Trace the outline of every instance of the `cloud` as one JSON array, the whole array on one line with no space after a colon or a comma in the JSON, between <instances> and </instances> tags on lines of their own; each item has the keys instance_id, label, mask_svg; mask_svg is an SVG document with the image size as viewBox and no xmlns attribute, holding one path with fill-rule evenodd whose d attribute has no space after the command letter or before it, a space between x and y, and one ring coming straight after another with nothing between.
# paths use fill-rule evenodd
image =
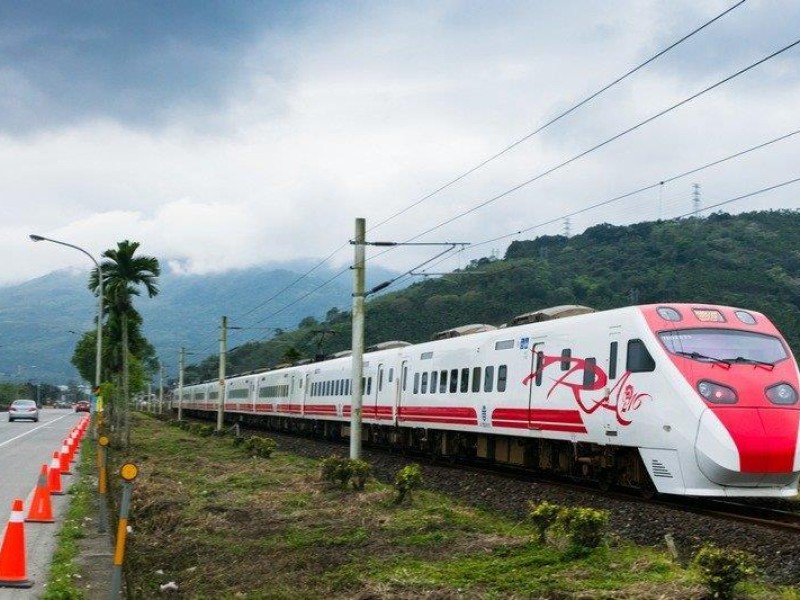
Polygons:
<instances>
[{"instance_id":1,"label":"cloud","mask_svg":"<svg viewBox=\"0 0 800 600\"><path fill-rule=\"evenodd\" d=\"M0 281L17 281L69 263L80 266L85 258L58 248L31 247L26 234L33 232L79 243L97 254L126 238L140 241L144 253L158 256L182 272L201 273L337 252L334 265L350 262L354 218L361 216L373 227L508 145L730 5L716 1L663 4L632 1L610 4L421 2L378 4L307 3L303 4L226 3L194 12L183 3L158 5L153 14L140 16L140 5L127 5L119 15L103 3L97 15L62 5L44 18L15 13L1 32L0 80L12 86L4 101L15 105L0 124L0 196L14 200L5 218L0 251L21 258L0 274ZM796 128L800 89L795 51L564 168L428 234L425 241L483 241L552 220L526 235L562 233L564 214L717 159ZM796 8L785 2L748 2L699 36L513 151L370 233L371 239L405 241L501 194L703 88L783 44ZM598 222L620 223L674 216L691 208L692 183L699 182L707 204L794 177L798 138L643 195L571 218L572 233ZM799 206L797 192L787 189L729 207L734 210ZM377 259L382 264L405 270L436 252L428 248L402 248ZM443 266L450 267L506 247L501 241L467 252Z\"/></svg>"}]
</instances>

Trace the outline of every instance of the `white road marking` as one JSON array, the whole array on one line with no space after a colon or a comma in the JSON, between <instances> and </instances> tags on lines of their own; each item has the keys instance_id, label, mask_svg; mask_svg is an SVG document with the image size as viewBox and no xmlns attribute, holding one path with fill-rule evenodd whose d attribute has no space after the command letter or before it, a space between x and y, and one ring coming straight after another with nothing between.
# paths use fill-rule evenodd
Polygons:
<instances>
[{"instance_id":1,"label":"white road marking","mask_svg":"<svg viewBox=\"0 0 800 600\"><path fill-rule=\"evenodd\" d=\"M28 435L37 431L40 429L47 427L56 422L68 416L68 414L57 418L53 420L38 426L32 429L27 430L26 432L19 435L4 442L0 443L0 448L10 443Z\"/></svg>"}]
</instances>

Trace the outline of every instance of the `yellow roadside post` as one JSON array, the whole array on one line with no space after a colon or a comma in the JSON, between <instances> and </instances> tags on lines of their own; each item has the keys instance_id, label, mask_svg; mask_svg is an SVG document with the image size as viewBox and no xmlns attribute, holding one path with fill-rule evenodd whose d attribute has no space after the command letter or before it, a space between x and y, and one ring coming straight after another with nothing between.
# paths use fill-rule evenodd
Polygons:
<instances>
[{"instance_id":1,"label":"yellow roadside post","mask_svg":"<svg viewBox=\"0 0 800 600\"><path fill-rule=\"evenodd\" d=\"M120 505L120 511L117 532L112 579L111 600L118 600L121 589L122 575L122 566L124 558L125 545L127 534L127 523L132 492L133 480L138 476L138 467L132 463L124 463L120 469L120 475L123 479L122 490L122 499Z\"/></svg>"},{"instance_id":2,"label":"yellow roadside post","mask_svg":"<svg viewBox=\"0 0 800 600\"><path fill-rule=\"evenodd\" d=\"M108 520L107 509L107 448L109 444L109 438L105 435L101 435L98 439L97 459L98 475L98 489L100 508L100 520L98 528L99 532L106 532Z\"/></svg>"}]
</instances>

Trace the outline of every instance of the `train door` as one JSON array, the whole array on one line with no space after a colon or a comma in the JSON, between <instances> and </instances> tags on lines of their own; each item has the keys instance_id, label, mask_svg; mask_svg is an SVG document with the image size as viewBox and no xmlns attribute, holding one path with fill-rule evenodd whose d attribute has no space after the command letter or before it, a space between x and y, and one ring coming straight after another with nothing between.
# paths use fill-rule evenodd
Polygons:
<instances>
[{"instance_id":1,"label":"train door","mask_svg":"<svg viewBox=\"0 0 800 600\"><path fill-rule=\"evenodd\" d=\"M394 409L394 424L397 425L400 419L401 415L403 397L408 389L410 373L409 363L407 360L403 360L401 364L400 373L396 380L397 384L395 396Z\"/></svg>"},{"instance_id":2,"label":"train door","mask_svg":"<svg viewBox=\"0 0 800 600\"><path fill-rule=\"evenodd\" d=\"M383 363L379 363L377 369L377 379L374 391L374 394L370 400L371 404L369 413L372 419L380 420L380 415L379 400L383 393L384 387L386 384L385 380L384 365Z\"/></svg>"},{"instance_id":3,"label":"train door","mask_svg":"<svg viewBox=\"0 0 800 600\"><path fill-rule=\"evenodd\" d=\"M541 420L537 418L535 406L537 399L543 398L543 393L544 347L547 336L539 336L531 339L530 358L530 378L528 386L528 428L537 430L541 428Z\"/></svg>"},{"instance_id":4,"label":"train door","mask_svg":"<svg viewBox=\"0 0 800 600\"><path fill-rule=\"evenodd\" d=\"M301 386L302 387L301 400L301 415L305 415L305 408L309 393L310 381L310 374L306 373L302 379L303 382Z\"/></svg>"},{"instance_id":5,"label":"train door","mask_svg":"<svg viewBox=\"0 0 800 600\"><path fill-rule=\"evenodd\" d=\"M603 391L604 397L607 398L608 405L613 405L615 399L611 396L616 396L618 391L615 388L621 375L619 368L620 358L619 354L621 334L621 326L612 326L609 331L606 358L606 364L607 384ZM611 410L603 410L604 441L608 444L614 445L620 442L619 437L620 431L619 424L616 418L616 412Z\"/></svg>"}]
</instances>

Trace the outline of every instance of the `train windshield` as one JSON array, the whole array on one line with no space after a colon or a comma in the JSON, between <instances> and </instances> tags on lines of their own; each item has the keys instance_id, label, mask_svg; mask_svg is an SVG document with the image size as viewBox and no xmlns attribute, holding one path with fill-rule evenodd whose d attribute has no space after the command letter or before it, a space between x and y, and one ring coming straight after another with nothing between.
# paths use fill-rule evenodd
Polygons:
<instances>
[{"instance_id":1,"label":"train windshield","mask_svg":"<svg viewBox=\"0 0 800 600\"><path fill-rule=\"evenodd\" d=\"M658 334L664 346L672 353L704 362L749 363L773 365L777 362L787 358L788 354L782 342L776 337L747 331L720 329L684 329L662 332Z\"/></svg>"}]
</instances>

